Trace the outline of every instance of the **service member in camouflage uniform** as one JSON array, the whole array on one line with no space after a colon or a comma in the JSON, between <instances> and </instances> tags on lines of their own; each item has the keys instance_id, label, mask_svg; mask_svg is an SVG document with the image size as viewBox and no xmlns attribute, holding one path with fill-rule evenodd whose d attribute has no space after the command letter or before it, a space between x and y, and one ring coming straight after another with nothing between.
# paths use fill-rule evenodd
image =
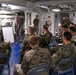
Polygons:
<instances>
[{"instance_id":1,"label":"service member in camouflage uniform","mask_svg":"<svg viewBox=\"0 0 76 75\"><path fill-rule=\"evenodd\" d=\"M67 14L65 18L62 22L62 25L66 25L70 26L71 21L69 20L69 16Z\"/></svg>"},{"instance_id":2,"label":"service member in camouflage uniform","mask_svg":"<svg viewBox=\"0 0 76 75\"><path fill-rule=\"evenodd\" d=\"M28 30L28 34L24 39L22 42L22 49L20 55L21 53L21 57L19 58L21 58L21 62L22 62L24 54L24 53L26 50L30 50L31 48L28 43L28 38L33 35L34 35L34 28L33 27L29 27Z\"/></svg>"},{"instance_id":3,"label":"service member in camouflage uniform","mask_svg":"<svg viewBox=\"0 0 76 75\"><path fill-rule=\"evenodd\" d=\"M71 31L72 36L71 43L75 44L76 42L76 37L75 33L76 31L75 27L71 26L69 29L70 33Z\"/></svg>"},{"instance_id":4,"label":"service member in camouflage uniform","mask_svg":"<svg viewBox=\"0 0 76 75\"><path fill-rule=\"evenodd\" d=\"M68 25L65 25L61 26L61 31L60 29L59 34L56 38L57 43L62 43L63 42L62 39L62 34L67 31L68 31Z\"/></svg>"},{"instance_id":5,"label":"service member in camouflage uniform","mask_svg":"<svg viewBox=\"0 0 76 75\"><path fill-rule=\"evenodd\" d=\"M20 16L16 16L15 21L14 21L12 26L14 35L14 39L16 44L18 43L18 39L20 38L20 32L22 27L21 26Z\"/></svg>"},{"instance_id":6,"label":"service member in camouflage uniform","mask_svg":"<svg viewBox=\"0 0 76 75\"><path fill-rule=\"evenodd\" d=\"M31 36L29 39L29 45L30 45L32 49L26 53L25 54L22 62L20 66L19 64L15 66L14 71L14 75L27 75L27 72L33 68L41 65L49 64L50 66L51 62L51 58L50 54L48 50L44 48L39 48L38 46L39 40L38 42L38 37L36 36Z\"/></svg>"},{"instance_id":7,"label":"service member in camouflage uniform","mask_svg":"<svg viewBox=\"0 0 76 75\"><path fill-rule=\"evenodd\" d=\"M6 53L10 59L11 52L10 42L9 44L9 42L5 43L7 42L0 42L0 55L2 53ZM7 59L0 59L0 64L8 62L7 61ZM0 65L0 74L2 71L3 66L1 67Z\"/></svg>"},{"instance_id":8,"label":"service member in camouflage uniform","mask_svg":"<svg viewBox=\"0 0 76 75\"><path fill-rule=\"evenodd\" d=\"M58 48L58 51L54 54L52 56L52 61L51 68L54 69L55 69L58 63L63 59L71 57L75 55L75 51L74 47L71 43L70 41L71 41L72 36L70 32L66 31L67 32L64 32L63 36L62 34L64 45L62 47ZM69 66L62 66L61 64L60 69L61 70L63 70L67 68ZM51 50L50 49L50 51L51 51Z\"/></svg>"},{"instance_id":9,"label":"service member in camouflage uniform","mask_svg":"<svg viewBox=\"0 0 76 75\"><path fill-rule=\"evenodd\" d=\"M36 17L33 22L34 26L34 27L36 34L38 34L39 22L38 15L36 15Z\"/></svg>"},{"instance_id":10,"label":"service member in camouflage uniform","mask_svg":"<svg viewBox=\"0 0 76 75\"><path fill-rule=\"evenodd\" d=\"M48 46L50 42L52 37L52 33L48 31L48 27L45 25L43 25L43 32L44 36L43 34L40 38L40 43L39 43L41 47L48 47Z\"/></svg>"},{"instance_id":11,"label":"service member in camouflage uniform","mask_svg":"<svg viewBox=\"0 0 76 75\"><path fill-rule=\"evenodd\" d=\"M11 49L10 44L9 42L1 42L0 45L0 53L7 53L10 58L11 53ZM0 61L1 63L1 59Z\"/></svg>"},{"instance_id":12,"label":"service member in camouflage uniform","mask_svg":"<svg viewBox=\"0 0 76 75\"><path fill-rule=\"evenodd\" d=\"M51 23L52 25L51 17L49 15L45 24L46 25L47 25L49 31L51 31Z\"/></svg>"}]
</instances>

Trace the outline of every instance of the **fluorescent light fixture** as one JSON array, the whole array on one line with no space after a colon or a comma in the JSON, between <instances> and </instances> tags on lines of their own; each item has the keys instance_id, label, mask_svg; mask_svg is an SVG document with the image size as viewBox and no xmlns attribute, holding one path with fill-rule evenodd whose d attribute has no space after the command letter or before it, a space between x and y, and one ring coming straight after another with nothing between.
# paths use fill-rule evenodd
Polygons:
<instances>
[{"instance_id":1,"label":"fluorescent light fixture","mask_svg":"<svg viewBox=\"0 0 76 75\"><path fill-rule=\"evenodd\" d=\"M0 13L7 14L12 13L9 11L1 10Z\"/></svg>"},{"instance_id":2,"label":"fluorescent light fixture","mask_svg":"<svg viewBox=\"0 0 76 75\"><path fill-rule=\"evenodd\" d=\"M24 10L28 8L24 7L15 5L8 4L8 7L10 7L12 11L13 10Z\"/></svg>"},{"instance_id":3,"label":"fluorescent light fixture","mask_svg":"<svg viewBox=\"0 0 76 75\"><path fill-rule=\"evenodd\" d=\"M0 13L6 13L4 14L9 13L7 11L3 10L1 10Z\"/></svg>"},{"instance_id":4,"label":"fluorescent light fixture","mask_svg":"<svg viewBox=\"0 0 76 75\"><path fill-rule=\"evenodd\" d=\"M15 18L14 14L13 16L5 15L4 15L0 15L0 18Z\"/></svg>"},{"instance_id":5,"label":"fluorescent light fixture","mask_svg":"<svg viewBox=\"0 0 76 75\"><path fill-rule=\"evenodd\" d=\"M18 6L14 5L12 5L8 4L9 7L13 10L18 8Z\"/></svg>"},{"instance_id":6,"label":"fluorescent light fixture","mask_svg":"<svg viewBox=\"0 0 76 75\"><path fill-rule=\"evenodd\" d=\"M7 7L9 5L2 3L2 7Z\"/></svg>"},{"instance_id":7,"label":"fluorescent light fixture","mask_svg":"<svg viewBox=\"0 0 76 75\"><path fill-rule=\"evenodd\" d=\"M57 12L61 11L60 10L60 9L55 8L57 9L52 9L52 11Z\"/></svg>"}]
</instances>

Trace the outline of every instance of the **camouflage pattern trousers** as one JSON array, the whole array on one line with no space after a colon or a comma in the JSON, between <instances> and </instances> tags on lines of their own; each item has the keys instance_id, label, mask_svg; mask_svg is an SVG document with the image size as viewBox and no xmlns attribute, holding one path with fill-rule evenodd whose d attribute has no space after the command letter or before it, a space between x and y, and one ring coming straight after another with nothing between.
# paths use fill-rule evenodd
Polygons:
<instances>
[{"instance_id":1,"label":"camouflage pattern trousers","mask_svg":"<svg viewBox=\"0 0 76 75\"><path fill-rule=\"evenodd\" d=\"M38 27L35 27L34 30L37 35L38 33Z\"/></svg>"},{"instance_id":2,"label":"camouflage pattern trousers","mask_svg":"<svg viewBox=\"0 0 76 75\"><path fill-rule=\"evenodd\" d=\"M22 69L21 68L21 64L16 64L14 68L14 74L12 75L24 75Z\"/></svg>"}]
</instances>

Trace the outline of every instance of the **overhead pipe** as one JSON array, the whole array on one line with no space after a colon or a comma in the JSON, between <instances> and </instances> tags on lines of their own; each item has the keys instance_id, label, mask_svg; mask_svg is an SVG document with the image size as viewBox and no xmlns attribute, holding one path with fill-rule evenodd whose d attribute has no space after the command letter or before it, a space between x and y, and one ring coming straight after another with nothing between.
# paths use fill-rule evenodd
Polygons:
<instances>
[{"instance_id":1,"label":"overhead pipe","mask_svg":"<svg viewBox=\"0 0 76 75\"><path fill-rule=\"evenodd\" d=\"M48 1L36 2L38 5L47 5L58 4L56 5L61 4L76 4L76 0L52 0Z\"/></svg>"},{"instance_id":2,"label":"overhead pipe","mask_svg":"<svg viewBox=\"0 0 76 75\"><path fill-rule=\"evenodd\" d=\"M34 8L38 6L37 5L35 2L33 2L22 0L0 0L0 3L10 4L15 5L26 7Z\"/></svg>"}]
</instances>

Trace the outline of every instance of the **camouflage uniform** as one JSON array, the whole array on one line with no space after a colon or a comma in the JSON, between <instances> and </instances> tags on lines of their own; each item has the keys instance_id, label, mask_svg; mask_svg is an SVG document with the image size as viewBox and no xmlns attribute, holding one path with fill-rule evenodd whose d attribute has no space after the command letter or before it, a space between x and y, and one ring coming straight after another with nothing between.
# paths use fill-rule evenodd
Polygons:
<instances>
[{"instance_id":1,"label":"camouflage uniform","mask_svg":"<svg viewBox=\"0 0 76 75\"><path fill-rule=\"evenodd\" d=\"M64 19L62 22L62 25L66 25L70 26L71 21L68 19L69 20Z\"/></svg>"},{"instance_id":2,"label":"camouflage uniform","mask_svg":"<svg viewBox=\"0 0 76 75\"><path fill-rule=\"evenodd\" d=\"M62 37L63 31L61 30L59 30L59 37Z\"/></svg>"},{"instance_id":3,"label":"camouflage uniform","mask_svg":"<svg viewBox=\"0 0 76 75\"><path fill-rule=\"evenodd\" d=\"M35 18L33 22L34 26L34 28L37 35L38 33L39 23L39 19L37 19Z\"/></svg>"},{"instance_id":4,"label":"camouflage uniform","mask_svg":"<svg viewBox=\"0 0 76 75\"><path fill-rule=\"evenodd\" d=\"M0 53L7 53L10 58L11 50L10 43L0 43ZM4 60L0 59L0 63L5 63L6 62L5 58Z\"/></svg>"},{"instance_id":5,"label":"camouflage uniform","mask_svg":"<svg viewBox=\"0 0 76 75\"><path fill-rule=\"evenodd\" d=\"M76 43L76 35L72 35L71 43L74 44Z\"/></svg>"},{"instance_id":6,"label":"camouflage uniform","mask_svg":"<svg viewBox=\"0 0 76 75\"><path fill-rule=\"evenodd\" d=\"M20 54L21 58L20 56L21 62L22 62L24 54L24 53L26 50L30 50L31 48L28 43L28 38L33 35L35 35L33 34L31 35L27 35L26 39L25 37L22 43L22 49Z\"/></svg>"},{"instance_id":7,"label":"camouflage uniform","mask_svg":"<svg viewBox=\"0 0 76 75\"><path fill-rule=\"evenodd\" d=\"M55 47L51 47L51 49L49 49L51 56L58 51L59 47L57 46Z\"/></svg>"},{"instance_id":8,"label":"camouflage uniform","mask_svg":"<svg viewBox=\"0 0 76 75\"><path fill-rule=\"evenodd\" d=\"M52 33L48 32L47 33L40 37L39 42L40 46L43 47L48 47L48 46L50 42L52 37Z\"/></svg>"},{"instance_id":9,"label":"camouflage uniform","mask_svg":"<svg viewBox=\"0 0 76 75\"><path fill-rule=\"evenodd\" d=\"M45 25L47 25L49 31L51 31L51 23L52 25L51 19L50 21L46 21Z\"/></svg>"},{"instance_id":10,"label":"camouflage uniform","mask_svg":"<svg viewBox=\"0 0 76 75\"><path fill-rule=\"evenodd\" d=\"M69 45L64 45L58 49L58 51L54 54L52 56L52 64L51 65L52 69L55 69L58 63L63 59L69 58L70 57L74 55L75 55L74 46L71 44L67 44ZM62 70L63 70L67 68L69 66L64 67L64 65L62 65L59 67L61 71Z\"/></svg>"},{"instance_id":11,"label":"camouflage uniform","mask_svg":"<svg viewBox=\"0 0 76 75\"><path fill-rule=\"evenodd\" d=\"M51 63L51 56L48 50L44 48L39 48L39 47L35 49L32 49L26 53L25 52L24 58L22 62L21 67L20 65L16 65L14 71L14 75L22 75L26 74L24 75L27 75L27 72L33 68L41 65L48 64L50 65ZM24 74L23 74L23 73L24 73Z\"/></svg>"},{"instance_id":12,"label":"camouflage uniform","mask_svg":"<svg viewBox=\"0 0 76 75\"><path fill-rule=\"evenodd\" d=\"M16 21L16 19L13 23L12 28L13 28L13 32L16 32L14 35L15 42L18 42L18 40L20 37L20 33L21 25L21 21L20 20Z\"/></svg>"},{"instance_id":13,"label":"camouflage uniform","mask_svg":"<svg viewBox=\"0 0 76 75\"><path fill-rule=\"evenodd\" d=\"M59 31L57 35L56 36L55 41L58 43L62 43L63 41L62 40L62 36L63 32L60 28Z\"/></svg>"},{"instance_id":14,"label":"camouflage uniform","mask_svg":"<svg viewBox=\"0 0 76 75\"><path fill-rule=\"evenodd\" d=\"M52 22L50 21L46 21L45 25L48 25L46 26L51 27Z\"/></svg>"}]
</instances>

